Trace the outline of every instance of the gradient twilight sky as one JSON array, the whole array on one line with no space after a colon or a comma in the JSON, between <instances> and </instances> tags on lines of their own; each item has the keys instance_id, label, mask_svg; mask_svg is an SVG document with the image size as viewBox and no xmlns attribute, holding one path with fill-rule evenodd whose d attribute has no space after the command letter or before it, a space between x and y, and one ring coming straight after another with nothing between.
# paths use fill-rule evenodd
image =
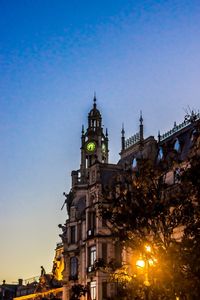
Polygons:
<instances>
[{"instance_id":1,"label":"gradient twilight sky","mask_svg":"<svg viewBox=\"0 0 200 300\"><path fill-rule=\"evenodd\" d=\"M200 0L188 0L67 0L0 0L0 167L0 281L4 279L11 282L39 275L41 264L47 271L51 271L56 242L60 242L58 224L65 222L66 210L60 211L64 199L61 193L69 191L71 180L70 176L71 170L80 168L80 137L82 124L87 125L87 115L92 105L94 90L97 95L97 106L102 111L103 123L108 128L110 143L110 162L117 162L119 157L121 125L124 121L127 138L138 130L139 111L143 111L145 130L145 136L152 135L156 137L159 129L163 133L173 127L173 122L182 123L187 106L198 111L200 104Z\"/></svg>"}]
</instances>

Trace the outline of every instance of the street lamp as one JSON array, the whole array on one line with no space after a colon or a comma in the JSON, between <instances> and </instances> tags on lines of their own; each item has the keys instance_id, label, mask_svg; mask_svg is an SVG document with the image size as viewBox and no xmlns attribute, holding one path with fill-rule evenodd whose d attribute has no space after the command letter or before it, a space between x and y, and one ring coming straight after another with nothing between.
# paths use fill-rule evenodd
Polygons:
<instances>
[{"instance_id":1,"label":"street lamp","mask_svg":"<svg viewBox=\"0 0 200 300\"><path fill-rule=\"evenodd\" d=\"M145 248L147 252L151 252L151 246L149 245L145 245Z\"/></svg>"},{"instance_id":2,"label":"street lamp","mask_svg":"<svg viewBox=\"0 0 200 300\"><path fill-rule=\"evenodd\" d=\"M150 254L151 254L152 250L150 245L145 245L145 250L143 254L136 262L136 266L144 270L144 284L146 288L145 291L146 300L149 300L149 289L150 285L149 276L149 267L153 266L155 264L156 260L157 259L153 259Z\"/></svg>"},{"instance_id":3,"label":"street lamp","mask_svg":"<svg viewBox=\"0 0 200 300\"><path fill-rule=\"evenodd\" d=\"M140 268L144 268L145 266L145 262L141 257L140 259L136 261L136 266Z\"/></svg>"}]
</instances>

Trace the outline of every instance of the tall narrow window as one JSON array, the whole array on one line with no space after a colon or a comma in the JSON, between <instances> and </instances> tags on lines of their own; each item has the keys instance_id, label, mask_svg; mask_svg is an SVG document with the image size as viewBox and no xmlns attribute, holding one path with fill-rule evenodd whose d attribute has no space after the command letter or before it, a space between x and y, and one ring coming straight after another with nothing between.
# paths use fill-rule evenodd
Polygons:
<instances>
[{"instance_id":1,"label":"tall narrow window","mask_svg":"<svg viewBox=\"0 0 200 300\"><path fill-rule=\"evenodd\" d=\"M106 243L102 243L102 257L106 264L107 260L107 244Z\"/></svg>"},{"instance_id":2,"label":"tall narrow window","mask_svg":"<svg viewBox=\"0 0 200 300\"><path fill-rule=\"evenodd\" d=\"M102 282L102 294L103 300L106 299L107 299L107 282Z\"/></svg>"},{"instance_id":3,"label":"tall narrow window","mask_svg":"<svg viewBox=\"0 0 200 300\"><path fill-rule=\"evenodd\" d=\"M90 284L90 290L91 296L91 300L96 300L96 281L92 281Z\"/></svg>"},{"instance_id":4,"label":"tall narrow window","mask_svg":"<svg viewBox=\"0 0 200 300\"><path fill-rule=\"evenodd\" d=\"M75 238L76 228L75 226L71 226L70 229L70 240L71 244L74 244L76 240Z\"/></svg>"},{"instance_id":5,"label":"tall narrow window","mask_svg":"<svg viewBox=\"0 0 200 300\"><path fill-rule=\"evenodd\" d=\"M196 129L194 129L191 134L190 139L192 143L198 135L198 133Z\"/></svg>"},{"instance_id":6,"label":"tall narrow window","mask_svg":"<svg viewBox=\"0 0 200 300\"><path fill-rule=\"evenodd\" d=\"M86 157L86 162L85 160L86 164L86 170L88 167L88 157Z\"/></svg>"},{"instance_id":7,"label":"tall narrow window","mask_svg":"<svg viewBox=\"0 0 200 300\"><path fill-rule=\"evenodd\" d=\"M77 257L73 256L75 257L71 257L70 262L70 275L72 279L75 279L77 277L78 273L78 261Z\"/></svg>"},{"instance_id":8,"label":"tall narrow window","mask_svg":"<svg viewBox=\"0 0 200 300\"><path fill-rule=\"evenodd\" d=\"M115 257L117 264L121 265L122 259L122 250L121 245L119 241L116 241L115 244Z\"/></svg>"},{"instance_id":9,"label":"tall narrow window","mask_svg":"<svg viewBox=\"0 0 200 300\"><path fill-rule=\"evenodd\" d=\"M88 212L88 229L94 229L96 226L96 216L95 212Z\"/></svg>"},{"instance_id":10,"label":"tall narrow window","mask_svg":"<svg viewBox=\"0 0 200 300\"><path fill-rule=\"evenodd\" d=\"M96 260L96 246L93 246L88 249L89 250L88 255L89 253L88 258L88 266L93 266Z\"/></svg>"},{"instance_id":11,"label":"tall narrow window","mask_svg":"<svg viewBox=\"0 0 200 300\"><path fill-rule=\"evenodd\" d=\"M77 241L80 241L82 237L82 229L81 224L78 224L77 229Z\"/></svg>"},{"instance_id":12,"label":"tall narrow window","mask_svg":"<svg viewBox=\"0 0 200 300\"><path fill-rule=\"evenodd\" d=\"M135 157L132 161L132 167L133 169L137 167L137 159Z\"/></svg>"},{"instance_id":13,"label":"tall narrow window","mask_svg":"<svg viewBox=\"0 0 200 300\"><path fill-rule=\"evenodd\" d=\"M174 150L176 150L178 152L182 151L181 150L181 148L180 143L178 139L177 138L174 144Z\"/></svg>"},{"instance_id":14,"label":"tall narrow window","mask_svg":"<svg viewBox=\"0 0 200 300\"><path fill-rule=\"evenodd\" d=\"M163 159L163 155L164 156L162 147L160 147L159 150L157 158L158 160L159 161Z\"/></svg>"}]
</instances>

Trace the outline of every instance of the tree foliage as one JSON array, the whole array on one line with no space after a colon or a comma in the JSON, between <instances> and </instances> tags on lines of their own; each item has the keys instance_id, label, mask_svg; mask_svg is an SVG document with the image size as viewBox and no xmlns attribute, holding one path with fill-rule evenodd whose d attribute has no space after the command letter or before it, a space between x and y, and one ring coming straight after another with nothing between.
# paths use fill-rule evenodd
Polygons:
<instances>
[{"instance_id":1,"label":"tree foliage","mask_svg":"<svg viewBox=\"0 0 200 300\"><path fill-rule=\"evenodd\" d=\"M71 295L70 300L78 300L82 297L80 296L86 296L84 295L88 294L88 299L90 299L89 287L87 286L86 286L79 284L74 284L71 289Z\"/></svg>"}]
</instances>

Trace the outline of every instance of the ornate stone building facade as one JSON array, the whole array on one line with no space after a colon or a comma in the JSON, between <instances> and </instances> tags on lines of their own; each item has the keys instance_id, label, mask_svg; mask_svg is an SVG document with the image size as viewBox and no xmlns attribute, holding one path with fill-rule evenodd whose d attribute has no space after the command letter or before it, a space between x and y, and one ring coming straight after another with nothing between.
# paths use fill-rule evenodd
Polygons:
<instances>
[{"instance_id":1,"label":"ornate stone building facade","mask_svg":"<svg viewBox=\"0 0 200 300\"><path fill-rule=\"evenodd\" d=\"M42 267L41 276L23 284L21 279L18 286L5 285L5 281L0 287L0 295L3 300L16 296L15 300L54 299L72 300L79 299L81 294L81 300L106 300L117 299L118 289L117 282L110 281L109 274L101 267L109 264L122 263L129 259L127 253L121 249L113 230L105 220L101 218L101 208L109 204L102 196L113 179L125 170L137 169L137 163L140 158L148 158L155 164L162 164L167 163L170 167L170 161L178 162L167 169L165 176L165 181L169 188L169 193L173 192L179 179L181 168L187 164L187 157L194 144L200 149L200 114L191 112L180 125L174 124L173 128L164 134L159 133L157 141L152 135L144 139L143 128L143 119L141 114L139 121L139 132L126 140L125 131L122 127L121 136L121 145L120 158L117 164L109 164L109 148L108 131L103 129L101 112L97 109L96 98L95 96L93 106L88 115L88 125L86 130L82 127L80 159L80 169L71 171L72 184L68 194L64 194L66 198L67 217L64 225L60 224L62 243L57 244L51 273L47 274ZM176 236L179 238L179 231Z\"/></svg>"},{"instance_id":2,"label":"ornate stone building facade","mask_svg":"<svg viewBox=\"0 0 200 300\"><path fill-rule=\"evenodd\" d=\"M74 285L79 287L83 294L83 299L94 300L102 300L111 299L117 295L117 287L115 283L109 281L108 274L95 266L99 261L110 262L114 259L121 260L121 252L117 242L111 230L100 216L99 208L105 200L102 197L102 193L106 186L117 173L127 168L135 168L137 165L137 159L141 157L149 158L156 163L160 163L164 157L169 160L171 156L175 156L180 163L183 163L192 144L195 136L195 122L199 122L199 114L194 114L195 118L194 122L189 118L179 125L174 124L174 127L167 133L163 135L159 135L157 140L152 136L144 139L143 132L143 123L142 114L140 117L139 132L129 139L125 139L125 131L122 127L120 161L116 164L109 164L109 146L108 133L103 131L101 112L97 108L95 96L93 106L88 115L88 126L86 130L82 127L81 146L81 161L79 170L72 171L72 185L69 193L65 194L68 217L65 224L59 226L63 229L61 236L64 249L63 253L65 265L63 273L63 300L69 300L72 294ZM179 169L171 169L165 178L173 184L176 180L176 175Z\"/></svg>"}]
</instances>

